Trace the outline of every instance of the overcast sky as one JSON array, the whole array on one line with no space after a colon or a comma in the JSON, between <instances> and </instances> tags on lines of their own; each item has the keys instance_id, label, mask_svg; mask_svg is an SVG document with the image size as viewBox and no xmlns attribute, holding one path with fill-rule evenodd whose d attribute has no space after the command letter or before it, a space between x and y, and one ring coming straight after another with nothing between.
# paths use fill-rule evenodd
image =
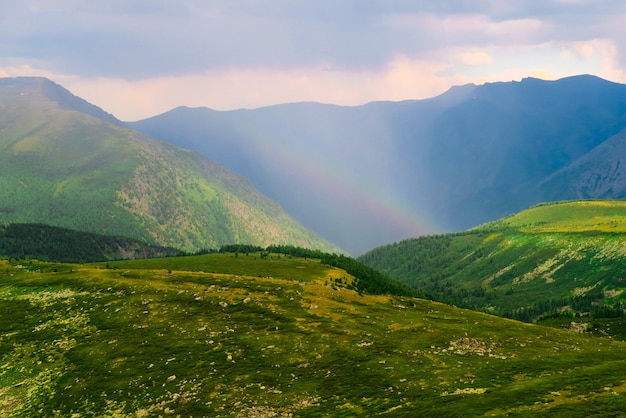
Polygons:
<instances>
[{"instance_id":1,"label":"overcast sky","mask_svg":"<svg viewBox=\"0 0 626 418\"><path fill-rule=\"evenodd\" d=\"M158 0L0 0L0 76L42 75L49 78L123 120L136 120L158 114L180 105L205 106L220 110L259 107L277 103L305 101L355 105L377 100L421 99L440 94L453 85L516 80L529 76L550 79L587 72L617 82L626 82L626 0Z\"/></svg>"}]
</instances>

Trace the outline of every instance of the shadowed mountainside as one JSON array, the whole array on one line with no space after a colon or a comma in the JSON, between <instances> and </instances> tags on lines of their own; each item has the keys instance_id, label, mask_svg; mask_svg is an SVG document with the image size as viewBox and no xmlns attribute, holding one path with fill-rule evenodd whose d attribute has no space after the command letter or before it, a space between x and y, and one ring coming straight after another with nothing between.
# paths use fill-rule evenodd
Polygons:
<instances>
[{"instance_id":1,"label":"shadowed mountainside","mask_svg":"<svg viewBox=\"0 0 626 418\"><path fill-rule=\"evenodd\" d=\"M428 100L399 102L378 102L356 107L344 107L311 103L287 104L257 109L220 112L204 108L180 108L130 125L144 132L177 145L197 150L250 179L257 188L280 203L290 213L306 225L354 254L359 254L378 245L425 233L462 230L516 212L539 202L549 200L600 197L591 190L574 185L591 179L587 174L570 170L564 178L560 173L626 127L626 86L590 76L577 76L554 81L527 78L521 81L456 87L442 95ZM607 180L602 198L617 197ZM594 165L601 167L601 160L595 159Z\"/></svg>"}]
</instances>

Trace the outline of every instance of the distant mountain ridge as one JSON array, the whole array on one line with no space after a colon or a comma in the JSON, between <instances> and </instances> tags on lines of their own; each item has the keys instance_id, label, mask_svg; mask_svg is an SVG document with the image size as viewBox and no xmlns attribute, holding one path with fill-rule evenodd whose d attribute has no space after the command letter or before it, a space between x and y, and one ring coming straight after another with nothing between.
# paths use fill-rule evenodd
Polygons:
<instances>
[{"instance_id":1,"label":"distant mountain ridge","mask_svg":"<svg viewBox=\"0 0 626 418\"><path fill-rule=\"evenodd\" d=\"M124 126L109 114L77 97L48 80L39 78L0 79L0 224L19 223L40 223L100 234L131 237L147 243L192 251L235 243L262 245L288 244L336 252L342 251L305 228L287 215L279 205L261 194L243 178L197 153L179 148L154 139Z\"/></svg>"},{"instance_id":2,"label":"distant mountain ridge","mask_svg":"<svg viewBox=\"0 0 626 418\"><path fill-rule=\"evenodd\" d=\"M378 102L352 107L304 103L279 105L251 110L217 111L204 108L178 108L164 114L128 125L181 147L197 150L248 178L264 193L276 200L290 213L306 225L356 255L377 246L420 234L462 230L518 211L542 201L594 197L621 198L607 178L602 191L581 186L593 172L582 177L576 161L591 163L603 179L600 150L591 152L626 128L626 86L585 74L554 81L526 78L519 82L503 82L454 87L440 96L424 100L397 102Z\"/></svg>"}]
</instances>

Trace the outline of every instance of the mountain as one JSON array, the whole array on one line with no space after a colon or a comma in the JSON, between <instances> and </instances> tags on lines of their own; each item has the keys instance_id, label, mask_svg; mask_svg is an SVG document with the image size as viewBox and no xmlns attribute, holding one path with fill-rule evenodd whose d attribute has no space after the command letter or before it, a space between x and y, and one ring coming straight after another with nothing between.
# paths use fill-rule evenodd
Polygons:
<instances>
[{"instance_id":1,"label":"mountain","mask_svg":"<svg viewBox=\"0 0 626 418\"><path fill-rule=\"evenodd\" d=\"M550 81L528 78L521 81L458 86L438 97L425 100L398 102L378 102L352 107L307 103L287 104L256 109L219 112L204 108L178 108L164 114L129 124L134 128L174 144L199 151L250 179L257 188L278 202L305 225L354 254L360 254L376 246L423 234L463 230L521 210L542 201L596 197L586 189L573 185L586 181L572 165L626 128L626 86L587 75ZM602 198L621 197L608 190ZM601 159L594 163L600 169Z\"/></svg>"},{"instance_id":2,"label":"mountain","mask_svg":"<svg viewBox=\"0 0 626 418\"><path fill-rule=\"evenodd\" d=\"M355 276L312 259L281 254L235 253L147 260L85 265L0 260L0 364L0 415L16 417L49 416L113 416L136 417L161 416L251 417L324 416L542 416L561 417L620 416L626 407L626 387L623 372L626 343L513 321L411 297L363 294L347 288Z\"/></svg>"},{"instance_id":3,"label":"mountain","mask_svg":"<svg viewBox=\"0 0 626 418\"><path fill-rule=\"evenodd\" d=\"M586 154L549 176L537 185L534 190L537 196L550 196L558 199L573 198L579 199L586 198L594 198L598 199L617 198L621 199L626 198L626 137L626 131L623 131L605 141Z\"/></svg>"},{"instance_id":4,"label":"mountain","mask_svg":"<svg viewBox=\"0 0 626 418\"><path fill-rule=\"evenodd\" d=\"M56 103L61 109L77 111L114 124L122 125L123 123L111 114L96 106L73 94L61 86L45 78L39 77L13 77L9 78L0 78L0 88L3 94L3 101L12 100L17 93L21 96L26 96L34 93Z\"/></svg>"},{"instance_id":5,"label":"mountain","mask_svg":"<svg viewBox=\"0 0 626 418\"><path fill-rule=\"evenodd\" d=\"M588 323L595 318L624 317L626 281L624 276L626 247L626 201L589 200L560 202L539 205L506 218L460 233L420 237L377 248L359 257L360 261L403 283L425 292L435 298L504 316L529 321L535 321L555 316ZM607 332L626 339L626 329L622 327Z\"/></svg>"},{"instance_id":6,"label":"mountain","mask_svg":"<svg viewBox=\"0 0 626 418\"><path fill-rule=\"evenodd\" d=\"M106 235L125 236L149 243L192 251L233 243L243 243L261 245L288 244L340 252L338 248L323 240L287 215L279 205L260 193L242 177L198 154L156 140L122 125L110 115L78 98L47 79L27 78L0 79L0 224L19 223L39 223Z\"/></svg>"}]
</instances>

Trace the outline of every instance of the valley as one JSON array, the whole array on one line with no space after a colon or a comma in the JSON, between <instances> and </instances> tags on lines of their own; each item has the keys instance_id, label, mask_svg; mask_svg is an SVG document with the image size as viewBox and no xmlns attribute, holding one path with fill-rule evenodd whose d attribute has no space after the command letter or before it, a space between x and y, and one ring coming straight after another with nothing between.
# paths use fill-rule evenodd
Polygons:
<instances>
[{"instance_id":1,"label":"valley","mask_svg":"<svg viewBox=\"0 0 626 418\"><path fill-rule=\"evenodd\" d=\"M579 199L621 199L626 197L625 168L626 86L588 75L580 75L552 81L525 78L520 81L457 86L436 97L398 102L374 102L359 106L339 106L316 103L289 103L256 109L225 111L183 107L143 120L128 124L135 129L178 146L195 150L246 177L263 193L280 203L285 210L305 225L354 256L358 256L378 246L417 236L460 231L515 213L542 202Z\"/></svg>"}]
</instances>

